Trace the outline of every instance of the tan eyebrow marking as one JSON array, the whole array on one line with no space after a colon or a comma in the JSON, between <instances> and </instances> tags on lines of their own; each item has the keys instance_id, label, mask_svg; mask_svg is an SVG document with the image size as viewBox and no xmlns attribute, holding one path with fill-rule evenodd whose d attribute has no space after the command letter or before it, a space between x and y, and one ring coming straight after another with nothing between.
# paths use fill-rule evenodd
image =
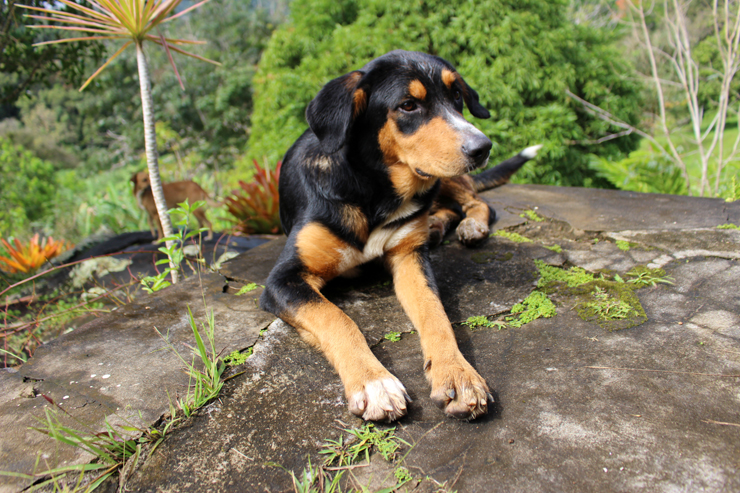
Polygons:
<instances>
[{"instance_id":1,"label":"tan eyebrow marking","mask_svg":"<svg viewBox=\"0 0 740 493\"><path fill-rule=\"evenodd\" d=\"M424 100L427 94L427 91L424 85L418 80L413 80L409 85L409 94L413 97L420 100Z\"/></svg>"}]
</instances>

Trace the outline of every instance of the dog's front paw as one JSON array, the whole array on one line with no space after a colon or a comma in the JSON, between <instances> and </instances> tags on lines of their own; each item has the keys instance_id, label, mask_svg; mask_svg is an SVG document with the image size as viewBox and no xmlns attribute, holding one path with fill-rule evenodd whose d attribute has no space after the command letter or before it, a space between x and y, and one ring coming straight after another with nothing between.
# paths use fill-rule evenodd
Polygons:
<instances>
[{"instance_id":1,"label":"dog's front paw","mask_svg":"<svg viewBox=\"0 0 740 493\"><path fill-rule=\"evenodd\" d=\"M473 246L481 242L487 238L489 233L489 226L473 218L469 217L461 221L456 230L459 239L465 246Z\"/></svg>"},{"instance_id":2,"label":"dog's front paw","mask_svg":"<svg viewBox=\"0 0 740 493\"><path fill-rule=\"evenodd\" d=\"M386 421L391 422L407 414L406 403L411 401L402 383L396 378L389 374L385 377L365 382L361 389L353 392L348 397L350 412L368 421Z\"/></svg>"},{"instance_id":3,"label":"dog's front paw","mask_svg":"<svg viewBox=\"0 0 740 493\"><path fill-rule=\"evenodd\" d=\"M446 232L444 222L440 219L434 216L429 216L428 220L429 230L428 243L430 247L435 247L441 244L444 236Z\"/></svg>"},{"instance_id":4,"label":"dog's front paw","mask_svg":"<svg viewBox=\"0 0 740 493\"><path fill-rule=\"evenodd\" d=\"M461 355L452 362L426 360L425 369L432 386L431 399L439 408L444 408L447 415L459 419L473 419L487 412L489 402L493 403L493 398L485 381Z\"/></svg>"}]
</instances>

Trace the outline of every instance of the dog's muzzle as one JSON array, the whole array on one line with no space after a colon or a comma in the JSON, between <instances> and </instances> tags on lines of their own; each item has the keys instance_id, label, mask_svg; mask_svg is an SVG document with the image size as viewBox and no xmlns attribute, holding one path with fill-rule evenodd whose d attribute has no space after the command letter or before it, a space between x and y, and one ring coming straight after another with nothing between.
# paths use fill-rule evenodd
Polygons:
<instances>
[{"instance_id":1,"label":"dog's muzzle","mask_svg":"<svg viewBox=\"0 0 740 493\"><path fill-rule=\"evenodd\" d=\"M462 152L468 159L468 171L471 171L480 167L486 164L488 160L492 146L492 142L485 135L479 134L473 134L468 136L462 147Z\"/></svg>"}]
</instances>

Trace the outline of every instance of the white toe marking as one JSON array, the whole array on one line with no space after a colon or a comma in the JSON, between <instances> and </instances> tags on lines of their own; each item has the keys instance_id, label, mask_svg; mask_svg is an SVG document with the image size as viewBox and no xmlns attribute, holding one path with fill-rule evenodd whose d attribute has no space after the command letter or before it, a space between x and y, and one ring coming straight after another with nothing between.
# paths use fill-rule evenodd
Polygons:
<instances>
[{"instance_id":1,"label":"white toe marking","mask_svg":"<svg viewBox=\"0 0 740 493\"><path fill-rule=\"evenodd\" d=\"M365 383L364 392L359 392L354 395L352 399L353 402L365 402L363 419L368 420L393 420L405 414L407 397L405 389L402 383L394 378L387 378L382 380L375 380Z\"/></svg>"},{"instance_id":2,"label":"white toe marking","mask_svg":"<svg viewBox=\"0 0 740 493\"><path fill-rule=\"evenodd\" d=\"M541 145L537 145L529 147L528 147L519 153L524 157L528 159L532 159L537 156L538 152L543 146Z\"/></svg>"}]
</instances>

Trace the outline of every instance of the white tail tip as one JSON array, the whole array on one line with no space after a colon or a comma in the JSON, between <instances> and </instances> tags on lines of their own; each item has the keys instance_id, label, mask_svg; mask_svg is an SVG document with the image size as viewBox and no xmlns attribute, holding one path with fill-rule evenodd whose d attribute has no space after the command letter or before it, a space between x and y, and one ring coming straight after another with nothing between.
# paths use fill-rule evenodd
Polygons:
<instances>
[{"instance_id":1,"label":"white tail tip","mask_svg":"<svg viewBox=\"0 0 740 493\"><path fill-rule=\"evenodd\" d=\"M537 156L538 151L544 146L541 145L537 145L529 147L528 147L519 153L524 157L528 159L532 159Z\"/></svg>"}]
</instances>

